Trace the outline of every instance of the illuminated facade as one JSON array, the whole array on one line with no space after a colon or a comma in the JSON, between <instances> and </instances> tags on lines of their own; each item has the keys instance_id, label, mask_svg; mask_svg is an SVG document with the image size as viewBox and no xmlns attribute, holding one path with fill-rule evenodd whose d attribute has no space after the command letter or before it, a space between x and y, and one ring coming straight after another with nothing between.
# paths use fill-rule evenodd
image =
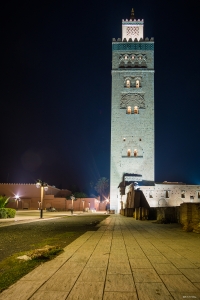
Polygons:
<instances>
[{"instance_id":1,"label":"illuminated facade","mask_svg":"<svg viewBox=\"0 0 200 300\"><path fill-rule=\"evenodd\" d=\"M154 184L154 43L153 39L144 38L143 33L143 29L144 21L134 19L134 13L132 9L131 20L122 20L122 39L113 39L112 48L112 93L111 116L111 160L110 195L111 209L119 212L121 199L118 187L121 182L145 182L149 185Z\"/></svg>"},{"instance_id":2,"label":"illuminated facade","mask_svg":"<svg viewBox=\"0 0 200 300\"><path fill-rule=\"evenodd\" d=\"M133 8L130 20L122 20L122 38L113 39L112 46L112 90L111 113L111 139L110 184L110 204L111 210L118 212L124 208L138 208L144 205L136 201L139 194L135 193L138 188L141 192L139 198L144 200L146 207L165 207L180 206L181 203L188 202L200 203L200 186L194 185L188 185L177 182L164 182L157 185L154 181L154 108L154 38L144 38L143 32L144 20L135 20Z\"/></svg>"}]
</instances>

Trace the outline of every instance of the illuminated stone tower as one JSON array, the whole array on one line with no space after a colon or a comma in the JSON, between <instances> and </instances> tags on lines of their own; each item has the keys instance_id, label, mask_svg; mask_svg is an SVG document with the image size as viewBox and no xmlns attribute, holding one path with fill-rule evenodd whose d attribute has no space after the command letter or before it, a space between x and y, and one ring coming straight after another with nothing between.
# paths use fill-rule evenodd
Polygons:
<instances>
[{"instance_id":1,"label":"illuminated stone tower","mask_svg":"<svg viewBox=\"0 0 200 300\"><path fill-rule=\"evenodd\" d=\"M122 20L122 39L113 39L112 48L112 93L111 116L111 158L110 181L110 200L111 208L119 213L121 197L118 187L123 187L128 182L138 182L139 185L154 185L154 43L153 38L149 39L143 37L143 31L144 21L139 19L134 19L134 11L132 8L130 20Z\"/></svg>"}]
</instances>

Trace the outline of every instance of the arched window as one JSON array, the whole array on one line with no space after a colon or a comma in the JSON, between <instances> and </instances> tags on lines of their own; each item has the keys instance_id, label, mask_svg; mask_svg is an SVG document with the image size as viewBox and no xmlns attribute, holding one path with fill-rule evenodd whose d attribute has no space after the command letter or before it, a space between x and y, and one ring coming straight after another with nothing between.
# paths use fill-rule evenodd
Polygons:
<instances>
[{"instance_id":1,"label":"arched window","mask_svg":"<svg viewBox=\"0 0 200 300\"><path fill-rule=\"evenodd\" d=\"M131 111L131 106L128 106L127 109L127 114L131 114L132 110Z\"/></svg>"},{"instance_id":2,"label":"arched window","mask_svg":"<svg viewBox=\"0 0 200 300\"><path fill-rule=\"evenodd\" d=\"M131 155L131 149L128 149L127 154L128 157L132 156Z\"/></svg>"},{"instance_id":3,"label":"arched window","mask_svg":"<svg viewBox=\"0 0 200 300\"><path fill-rule=\"evenodd\" d=\"M136 81L136 88L139 88L140 87L140 83L138 79Z\"/></svg>"},{"instance_id":4,"label":"arched window","mask_svg":"<svg viewBox=\"0 0 200 300\"><path fill-rule=\"evenodd\" d=\"M130 88L130 86L131 84L129 79L127 79L126 82L126 87L129 88Z\"/></svg>"},{"instance_id":5,"label":"arched window","mask_svg":"<svg viewBox=\"0 0 200 300\"><path fill-rule=\"evenodd\" d=\"M135 158L138 154L138 153L137 149L134 149L134 156Z\"/></svg>"},{"instance_id":6,"label":"arched window","mask_svg":"<svg viewBox=\"0 0 200 300\"><path fill-rule=\"evenodd\" d=\"M139 114L139 111L138 106L134 106L134 114Z\"/></svg>"}]
</instances>

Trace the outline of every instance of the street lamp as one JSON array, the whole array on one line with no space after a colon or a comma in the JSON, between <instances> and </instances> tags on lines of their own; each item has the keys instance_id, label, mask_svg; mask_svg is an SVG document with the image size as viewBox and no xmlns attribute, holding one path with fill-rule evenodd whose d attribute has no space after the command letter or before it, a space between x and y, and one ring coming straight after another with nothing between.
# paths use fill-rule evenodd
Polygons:
<instances>
[{"instance_id":1,"label":"street lamp","mask_svg":"<svg viewBox=\"0 0 200 300\"><path fill-rule=\"evenodd\" d=\"M75 199L74 195L71 195L70 197L72 201L72 205L71 214L73 214L73 202Z\"/></svg>"},{"instance_id":2,"label":"street lamp","mask_svg":"<svg viewBox=\"0 0 200 300\"><path fill-rule=\"evenodd\" d=\"M44 191L47 191L48 189L48 184L40 180L37 180L36 187L36 188L40 188L41 190L41 195L40 208L39 206L40 210L40 217L42 220L43 216L43 203Z\"/></svg>"},{"instance_id":3,"label":"street lamp","mask_svg":"<svg viewBox=\"0 0 200 300\"><path fill-rule=\"evenodd\" d=\"M83 211L84 213L84 208L85 200L82 200L83 206Z\"/></svg>"},{"instance_id":4,"label":"street lamp","mask_svg":"<svg viewBox=\"0 0 200 300\"><path fill-rule=\"evenodd\" d=\"M15 198L16 204L16 210L18 210L18 202L21 200L17 194Z\"/></svg>"}]
</instances>

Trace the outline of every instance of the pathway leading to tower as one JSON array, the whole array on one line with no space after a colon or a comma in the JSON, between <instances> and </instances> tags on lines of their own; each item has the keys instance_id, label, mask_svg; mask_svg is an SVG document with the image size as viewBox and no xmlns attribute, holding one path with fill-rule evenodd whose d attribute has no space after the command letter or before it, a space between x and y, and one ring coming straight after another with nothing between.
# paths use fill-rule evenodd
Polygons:
<instances>
[{"instance_id":1,"label":"pathway leading to tower","mask_svg":"<svg viewBox=\"0 0 200 300\"><path fill-rule=\"evenodd\" d=\"M53 260L40 266L24 277L11 287L0 295L0 299L18 299L22 300L31 299L86 299L138 299L142 300L151 299L200 299L200 259L199 255L200 247L200 238L198 234L183 232L180 226L176 224L154 224L149 221L137 221L132 218L128 218L118 215L112 215L101 223L98 231L93 231L87 232L65 248L65 252Z\"/></svg>"}]
</instances>

